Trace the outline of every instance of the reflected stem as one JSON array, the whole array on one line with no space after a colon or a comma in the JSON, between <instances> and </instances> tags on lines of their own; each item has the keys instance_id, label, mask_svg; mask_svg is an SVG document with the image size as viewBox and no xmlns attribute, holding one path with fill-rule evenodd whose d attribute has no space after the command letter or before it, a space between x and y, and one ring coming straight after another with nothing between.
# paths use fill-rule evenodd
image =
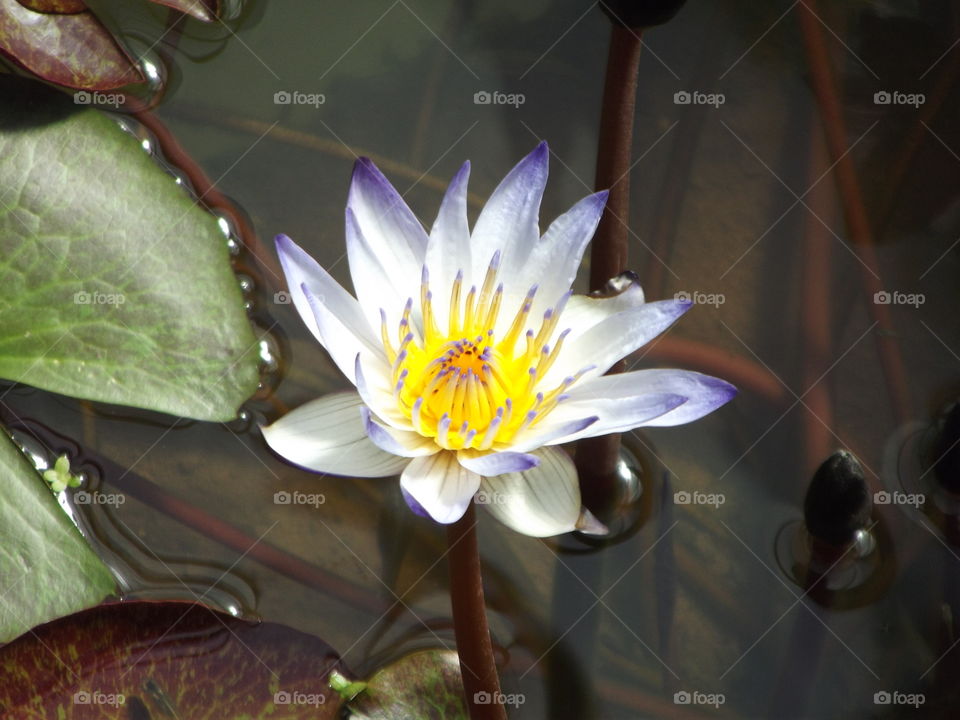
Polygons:
<instances>
[{"instance_id":1,"label":"reflected stem","mask_svg":"<svg viewBox=\"0 0 960 720\"><path fill-rule=\"evenodd\" d=\"M496 700L501 697L499 680L487 618L481 571L475 505L471 502L462 518L448 527L448 561L451 601L455 635L465 696L471 720L507 720L504 705ZM481 698L487 698L487 702L476 702Z\"/></svg>"}]
</instances>

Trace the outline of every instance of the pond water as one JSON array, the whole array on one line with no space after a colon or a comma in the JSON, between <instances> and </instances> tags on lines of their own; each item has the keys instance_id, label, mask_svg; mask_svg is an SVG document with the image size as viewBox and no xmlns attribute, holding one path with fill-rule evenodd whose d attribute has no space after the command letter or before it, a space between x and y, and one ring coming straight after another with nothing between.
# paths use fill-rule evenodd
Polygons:
<instances>
[{"instance_id":1,"label":"pond water","mask_svg":"<svg viewBox=\"0 0 960 720\"><path fill-rule=\"evenodd\" d=\"M630 260L651 299L687 292L699 303L669 333L630 361L638 366L682 366L726 377L742 388L738 399L694 425L636 433L628 440L645 467L638 526L605 546L571 538L536 540L515 534L481 512L480 537L492 631L510 659L503 672L504 691L525 696L510 717L590 720L648 717L892 717L914 711L902 698L922 692L927 716L948 714L960 657L954 630L960 556L927 512L890 503L873 508L875 551L823 601L805 593L794 564L804 495L815 468L837 447L857 453L873 491L930 492L927 452L939 416L960 390L960 327L956 318L960 197L960 123L956 123L960 19L950 3L852 3L819 8L814 19L804 4L727 2L686 6L675 20L644 35L631 179ZM124 492L128 502L86 520L139 596L195 593L236 612L281 622L324 638L360 673L413 648L452 642L442 528L409 513L393 480L353 480L313 475L282 462L266 448L256 424L347 383L278 292L284 287L269 238L287 232L348 287L342 216L354 156L371 155L429 227L447 182L465 158L472 160L471 217L502 176L542 138L551 143L551 174L541 213L543 226L591 190L609 22L587 3L446 3L438 1L274 3L253 0L229 25L186 24L157 114L202 169L246 214L260 241L238 255L258 325L270 332L278 366L243 418L231 424L187 422L145 412L102 407L20 387L5 398L14 412L77 444L107 491ZM166 14L154 6L98 2L109 21L135 46L157 40ZM823 71L810 57L825 58L842 118L840 154L825 141ZM859 243L857 206L866 214L873 244Z\"/></svg>"}]
</instances>

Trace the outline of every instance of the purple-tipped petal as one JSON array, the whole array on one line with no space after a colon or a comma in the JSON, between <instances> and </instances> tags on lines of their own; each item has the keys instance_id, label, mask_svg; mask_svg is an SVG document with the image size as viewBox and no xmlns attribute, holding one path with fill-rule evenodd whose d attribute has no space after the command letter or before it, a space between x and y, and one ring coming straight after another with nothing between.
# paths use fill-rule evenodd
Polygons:
<instances>
[{"instance_id":1,"label":"purple-tipped petal","mask_svg":"<svg viewBox=\"0 0 960 720\"><path fill-rule=\"evenodd\" d=\"M352 209L348 207L345 212L346 244L351 277L360 306L368 324L379 337L381 324L381 310L385 314L388 328L394 328L399 321L406 300L412 288L409 277L385 267L382 262L388 259L374 249L363 232Z\"/></svg>"},{"instance_id":2,"label":"purple-tipped petal","mask_svg":"<svg viewBox=\"0 0 960 720\"><path fill-rule=\"evenodd\" d=\"M300 288L313 314L319 333L319 339L338 367L347 378L353 380L355 359L362 351L383 365L387 362L382 348L378 342L370 336L365 323L360 327L350 325L319 297L315 296L305 282Z\"/></svg>"},{"instance_id":3,"label":"purple-tipped petal","mask_svg":"<svg viewBox=\"0 0 960 720\"><path fill-rule=\"evenodd\" d=\"M429 514L417 500L405 489L401 485L401 494L406 504L413 513L421 517L430 518Z\"/></svg>"},{"instance_id":4,"label":"purple-tipped petal","mask_svg":"<svg viewBox=\"0 0 960 720\"><path fill-rule=\"evenodd\" d=\"M380 266L388 273L397 292L403 298L416 297L420 269L423 264L428 241L426 233L401 196L369 158L360 158L355 164L346 208L354 215L357 226L372 254ZM357 297L363 305L367 304L367 298ZM354 272L353 262L351 257L351 272Z\"/></svg>"},{"instance_id":5,"label":"purple-tipped petal","mask_svg":"<svg viewBox=\"0 0 960 720\"><path fill-rule=\"evenodd\" d=\"M534 455L521 452L515 452L509 451L493 453L477 454L471 451L461 451L458 455L459 463L469 470L485 477L514 472L522 472L535 467L539 464L539 459Z\"/></svg>"},{"instance_id":6,"label":"purple-tipped petal","mask_svg":"<svg viewBox=\"0 0 960 720\"><path fill-rule=\"evenodd\" d=\"M573 413L578 408L608 407L614 404L640 402L645 398L669 395L683 398L684 402L665 412L639 423L644 426L672 426L694 421L720 407L733 398L738 392L735 386L720 379L692 371L672 369L648 369L595 378L571 389L565 410Z\"/></svg>"},{"instance_id":7,"label":"purple-tipped petal","mask_svg":"<svg viewBox=\"0 0 960 720\"><path fill-rule=\"evenodd\" d=\"M416 433L388 427L377 422L367 406L363 406L360 411L366 432L371 441L378 447L386 452L403 457L419 457L433 454L441 450L433 441Z\"/></svg>"},{"instance_id":8,"label":"purple-tipped petal","mask_svg":"<svg viewBox=\"0 0 960 720\"><path fill-rule=\"evenodd\" d=\"M272 424L261 428L264 439L274 451L292 463L317 472L356 477L381 477L399 474L409 461L405 458L384 452L369 440L360 415L361 400L355 392L341 392L325 396L307 403L288 413Z\"/></svg>"},{"instance_id":9,"label":"purple-tipped petal","mask_svg":"<svg viewBox=\"0 0 960 720\"><path fill-rule=\"evenodd\" d=\"M561 450L550 447L540 449L535 453L541 460L539 466L521 473L510 473L493 477L484 478L481 485L486 509L500 521L516 531L534 537L545 537L573 531L581 520L581 500L576 470L570 458Z\"/></svg>"},{"instance_id":10,"label":"purple-tipped petal","mask_svg":"<svg viewBox=\"0 0 960 720\"><path fill-rule=\"evenodd\" d=\"M516 165L501 182L490 197L480 214L471 237L472 251L472 275L464 285L480 284L491 258L499 250L501 254L501 266L507 270L522 267L539 237L539 209L547 178L549 150L545 142L541 142L533 151ZM527 291L525 286L519 292Z\"/></svg>"},{"instance_id":11,"label":"purple-tipped petal","mask_svg":"<svg viewBox=\"0 0 960 720\"><path fill-rule=\"evenodd\" d=\"M582 199L569 210L554 221L534 247L524 266L519 270L518 287L528 283L524 278L537 277L540 281L540 289L531 312L534 317L539 316L547 306L552 306L571 287L576 277L584 251L593 236L603 212L609 191L602 191Z\"/></svg>"},{"instance_id":12,"label":"purple-tipped petal","mask_svg":"<svg viewBox=\"0 0 960 720\"><path fill-rule=\"evenodd\" d=\"M564 350L543 382L544 387L554 385L585 367L593 366L586 377L595 377L603 374L616 362L632 353L658 336L691 307L693 303L683 300L671 299L644 304L610 316L585 331L581 328L573 328L564 346Z\"/></svg>"},{"instance_id":13,"label":"purple-tipped petal","mask_svg":"<svg viewBox=\"0 0 960 720\"><path fill-rule=\"evenodd\" d=\"M317 298L322 298L324 303L343 325L350 327L355 334L362 335L369 340L375 339L357 301L307 253L285 234L276 235L275 242L278 255L289 289L289 297L293 302L303 321L319 341L323 341L314 313L303 289L303 285ZM284 301L282 294L278 293L278 301Z\"/></svg>"},{"instance_id":14,"label":"purple-tipped petal","mask_svg":"<svg viewBox=\"0 0 960 720\"><path fill-rule=\"evenodd\" d=\"M401 487L411 495L435 521L445 524L454 522L461 517L480 486L481 477L461 466L453 452L443 451L430 456L413 458L406 467L401 476Z\"/></svg>"}]
</instances>

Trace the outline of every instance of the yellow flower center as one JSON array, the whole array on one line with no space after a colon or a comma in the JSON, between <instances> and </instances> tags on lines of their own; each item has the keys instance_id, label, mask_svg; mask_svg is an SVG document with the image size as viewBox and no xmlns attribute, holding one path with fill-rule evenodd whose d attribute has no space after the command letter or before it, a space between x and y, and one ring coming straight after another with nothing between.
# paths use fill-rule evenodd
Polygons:
<instances>
[{"instance_id":1,"label":"yellow flower center","mask_svg":"<svg viewBox=\"0 0 960 720\"><path fill-rule=\"evenodd\" d=\"M422 279L420 303L423 330L422 337L411 323L413 300L408 300L398 327L396 345L391 340L384 314L381 326L382 342L392 369L393 390L399 406L421 435L432 438L444 449L496 450L509 443L521 430L540 421L563 397L562 393L580 376L570 377L544 394L536 388L556 359L568 330L560 334L552 347L547 344L556 327L568 294L553 308L546 311L538 331L526 328L537 287L533 286L522 301L508 330L498 338L495 330L503 297L502 283L494 289L499 263L499 252L492 259L479 294L475 286L462 298L462 272L458 272L451 291L448 328L439 329L432 306L433 300L425 267Z\"/></svg>"}]
</instances>

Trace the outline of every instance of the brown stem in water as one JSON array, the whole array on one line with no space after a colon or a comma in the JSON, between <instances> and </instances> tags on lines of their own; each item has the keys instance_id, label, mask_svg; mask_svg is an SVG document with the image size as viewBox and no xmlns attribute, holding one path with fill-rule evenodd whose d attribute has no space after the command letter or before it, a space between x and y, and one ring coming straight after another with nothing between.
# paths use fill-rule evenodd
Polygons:
<instances>
[{"instance_id":1,"label":"brown stem in water","mask_svg":"<svg viewBox=\"0 0 960 720\"><path fill-rule=\"evenodd\" d=\"M609 189L609 197L592 244L590 272L590 290L601 290L610 278L617 276L626 269L628 250L629 200L629 176L639 60L642 44L640 32L615 24L612 28L601 116L595 187L599 189ZM578 441L576 460L584 505L599 512L601 504L612 496L610 490L619 456L620 434L614 434ZM621 361L613 366L607 373L624 372L625 363Z\"/></svg>"},{"instance_id":2,"label":"brown stem in water","mask_svg":"<svg viewBox=\"0 0 960 720\"><path fill-rule=\"evenodd\" d=\"M504 705L496 700L502 697L487 620L476 526L475 505L471 503L461 519L448 526L448 563L454 628L464 690L471 720L507 720Z\"/></svg>"}]
</instances>

